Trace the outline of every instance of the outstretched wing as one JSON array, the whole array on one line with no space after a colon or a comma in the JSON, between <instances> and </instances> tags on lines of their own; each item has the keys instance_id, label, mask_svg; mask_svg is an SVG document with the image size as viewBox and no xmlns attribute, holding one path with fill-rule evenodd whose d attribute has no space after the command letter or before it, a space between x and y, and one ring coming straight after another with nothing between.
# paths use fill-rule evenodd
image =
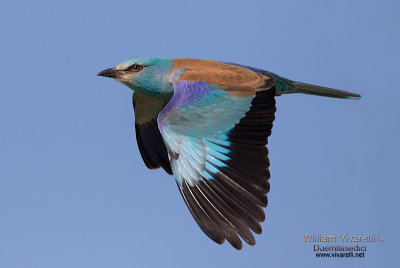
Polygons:
<instances>
[{"instance_id":1,"label":"outstretched wing","mask_svg":"<svg viewBox=\"0 0 400 268\"><path fill-rule=\"evenodd\" d=\"M183 198L194 218L202 230L214 241L221 244L227 239L237 250L243 246L239 236L251 245L255 245L255 240L250 230L258 234L262 232L260 224L265 218L263 207L267 206L267 194L270 188L268 180L270 176L268 169L269 165L267 145L267 139L271 132L275 109L275 88L251 89L244 87L211 84L199 81L182 80L174 82L174 94L171 100L158 116L158 125L167 147L173 173Z\"/></svg>"},{"instance_id":2,"label":"outstretched wing","mask_svg":"<svg viewBox=\"0 0 400 268\"><path fill-rule=\"evenodd\" d=\"M137 142L141 155L146 166L151 169L162 167L168 174L172 174L172 172L166 148L158 127L157 120L158 115L168 102L168 100L161 100L136 92L132 95L132 99L135 115L135 126Z\"/></svg>"}]
</instances>

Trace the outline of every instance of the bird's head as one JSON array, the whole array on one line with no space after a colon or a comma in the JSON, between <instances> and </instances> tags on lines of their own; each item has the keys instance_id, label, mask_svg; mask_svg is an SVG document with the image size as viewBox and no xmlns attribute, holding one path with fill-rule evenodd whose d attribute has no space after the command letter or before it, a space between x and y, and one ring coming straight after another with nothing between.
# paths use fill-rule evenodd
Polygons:
<instances>
[{"instance_id":1,"label":"bird's head","mask_svg":"<svg viewBox=\"0 0 400 268\"><path fill-rule=\"evenodd\" d=\"M173 91L173 87L170 81L171 80L172 64L171 60L167 59L153 58L145 58L141 59L134 59L126 61L116 66L116 67L107 69L100 72L96 75L117 79L116 80L126 85L135 91L136 91L151 95L155 97L161 97L165 95L170 95Z\"/></svg>"}]
</instances>

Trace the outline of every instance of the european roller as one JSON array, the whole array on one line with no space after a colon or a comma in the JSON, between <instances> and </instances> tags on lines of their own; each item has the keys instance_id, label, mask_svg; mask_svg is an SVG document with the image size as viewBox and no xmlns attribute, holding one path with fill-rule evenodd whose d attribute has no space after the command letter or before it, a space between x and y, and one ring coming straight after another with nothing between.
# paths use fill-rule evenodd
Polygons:
<instances>
[{"instance_id":1,"label":"european roller","mask_svg":"<svg viewBox=\"0 0 400 268\"><path fill-rule=\"evenodd\" d=\"M168 174L173 175L183 198L194 219L205 234L215 242L221 244L226 240L236 249L242 249L241 239L251 245L255 245L255 239L252 232L259 234L263 231L259 223L265 220L264 208L268 204L267 194L270 189L269 179L270 177L267 145L275 117L276 105L275 97L286 94L299 93L346 99L360 99L359 94L293 81L267 71L247 66L224 62L194 59L176 59L144 58L126 61L113 68L102 71L97 75L113 78L132 89L137 143L145 165L151 169L162 167Z\"/></svg>"}]
</instances>

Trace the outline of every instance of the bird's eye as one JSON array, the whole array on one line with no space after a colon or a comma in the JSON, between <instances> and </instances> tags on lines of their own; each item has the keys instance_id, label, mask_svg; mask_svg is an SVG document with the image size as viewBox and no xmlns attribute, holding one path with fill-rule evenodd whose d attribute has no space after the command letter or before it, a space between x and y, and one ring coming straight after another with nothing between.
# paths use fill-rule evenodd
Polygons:
<instances>
[{"instance_id":1,"label":"bird's eye","mask_svg":"<svg viewBox=\"0 0 400 268\"><path fill-rule=\"evenodd\" d=\"M134 64L130 66L126 69L126 71L130 71L137 72L143 69L143 66L138 64Z\"/></svg>"}]
</instances>

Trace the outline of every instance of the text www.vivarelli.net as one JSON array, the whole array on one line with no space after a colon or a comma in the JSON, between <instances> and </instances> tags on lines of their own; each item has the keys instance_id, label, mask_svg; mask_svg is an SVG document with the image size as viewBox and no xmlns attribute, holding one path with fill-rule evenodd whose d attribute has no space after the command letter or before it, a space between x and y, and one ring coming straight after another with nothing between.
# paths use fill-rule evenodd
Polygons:
<instances>
[{"instance_id":1,"label":"text www.vivarelli.net","mask_svg":"<svg viewBox=\"0 0 400 268\"><path fill-rule=\"evenodd\" d=\"M342 252L324 253L318 252L320 253L315 253L316 257L319 258L364 258L365 256L365 252L348 252L344 253Z\"/></svg>"}]
</instances>

